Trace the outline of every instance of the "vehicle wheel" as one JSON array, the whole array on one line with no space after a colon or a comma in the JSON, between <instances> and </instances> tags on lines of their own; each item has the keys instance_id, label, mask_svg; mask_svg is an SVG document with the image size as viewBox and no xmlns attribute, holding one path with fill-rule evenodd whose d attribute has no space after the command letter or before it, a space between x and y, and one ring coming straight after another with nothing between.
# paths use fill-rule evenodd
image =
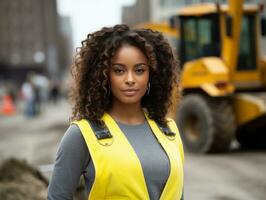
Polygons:
<instances>
[{"instance_id":1,"label":"vehicle wheel","mask_svg":"<svg viewBox=\"0 0 266 200\"><path fill-rule=\"evenodd\" d=\"M230 105L227 99L215 98L208 97L201 95L196 94L192 94L184 97L181 102L180 107L178 112L177 121L180 131L181 136L184 143L185 149L191 152L198 153L216 153L223 152L227 151L230 147L231 140L234 136L235 130L234 116Z\"/></svg>"}]
</instances>

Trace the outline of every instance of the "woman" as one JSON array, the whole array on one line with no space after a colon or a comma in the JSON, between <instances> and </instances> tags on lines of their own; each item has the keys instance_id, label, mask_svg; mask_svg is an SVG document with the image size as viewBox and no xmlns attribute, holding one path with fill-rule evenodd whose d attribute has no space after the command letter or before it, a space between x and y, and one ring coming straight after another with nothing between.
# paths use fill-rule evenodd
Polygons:
<instances>
[{"instance_id":1,"label":"woman","mask_svg":"<svg viewBox=\"0 0 266 200\"><path fill-rule=\"evenodd\" d=\"M65 134L61 142L56 159L55 166L48 193L48 199L72 199L81 175L84 176L88 194L88 199L141 199L157 199L172 200L181 199L183 186L183 148L177 128L173 120L166 119L166 115L171 103L170 99L173 86L177 86L177 76L178 66L168 43L159 32L145 29L130 29L125 25L117 25L110 28L105 28L90 35L82 42L82 46L78 52L72 70L74 81L74 86L72 90L72 99L74 103L72 117L73 122Z\"/></svg>"}]
</instances>

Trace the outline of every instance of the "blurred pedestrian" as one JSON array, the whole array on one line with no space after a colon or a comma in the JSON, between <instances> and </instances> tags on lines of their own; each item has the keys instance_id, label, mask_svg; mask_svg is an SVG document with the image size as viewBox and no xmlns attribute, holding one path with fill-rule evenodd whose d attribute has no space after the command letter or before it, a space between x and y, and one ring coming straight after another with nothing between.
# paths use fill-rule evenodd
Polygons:
<instances>
[{"instance_id":1,"label":"blurred pedestrian","mask_svg":"<svg viewBox=\"0 0 266 200\"><path fill-rule=\"evenodd\" d=\"M73 79L72 98L73 102L72 123L66 132L60 144L51 181L49 187L48 200L73 199L73 194L79 182L80 176L84 176L88 194L88 199L98 200L103 199L115 200L120 199L137 199L141 200L152 199L174 200L183 199L183 146L175 122L171 119L166 119L166 115L171 103L170 99L173 86L178 86L177 79L178 66L169 44L163 37L161 33L145 29L131 29L126 25L117 25L113 27L105 28L88 35L87 39L82 42L82 46L78 52L72 70Z\"/></svg>"},{"instance_id":2,"label":"blurred pedestrian","mask_svg":"<svg viewBox=\"0 0 266 200\"><path fill-rule=\"evenodd\" d=\"M33 99L34 103L34 109L35 115L39 115L41 112L41 106L42 102L41 95L41 89L38 85L34 84L33 84L34 100Z\"/></svg>"},{"instance_id":3,"label":"blurred pedestrian","mask_svg":"<svg viewBox=\"0 0 266 200\"><path fill-rule=\"evenodd\" d=\"M29 117L31 117L35 116L36 111L35 110L35 104L34 99L35 101L34 86L30 76L27 76L27 80L23 83L21 90L23 99L25 103L24 110L24 114Z\"/></svg>"},{"instance_id":4,"label":"blurred pedestrian","mask_svg":"<svg viewBox=\"0 0 266 200\"><path fill-rule=\"evenodd\" d=\"M59 99L59 93L60 95L59 88L59 84L55 82L51 85L50 94L50 99L54 104L58 104L57 103Z\"/></svg>"}]
</instances>

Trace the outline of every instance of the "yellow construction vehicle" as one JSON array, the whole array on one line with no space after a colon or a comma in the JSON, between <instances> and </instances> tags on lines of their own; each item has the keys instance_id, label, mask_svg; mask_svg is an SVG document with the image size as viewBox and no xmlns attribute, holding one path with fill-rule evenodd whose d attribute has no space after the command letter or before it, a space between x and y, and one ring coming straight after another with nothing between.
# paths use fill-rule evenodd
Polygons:
<instances>
[{"instance_id":1,"label":"yellow construction vehicle","mask_svg":"<svg viewBox=\"0 0 266 200\"><path fill-rule=\"evenodd\" d=\"M222 152L227 151L230 147L231 141L236 137L242 146L261 145L266 146L266 133L263 133L263 127L266 127L266 58L261 56L260 45L261 34L265 36L265 18L262 17L262 5L243 5L243 0L230 0L228 5L210 4L206 4L194 5L181 9L176 17L179 21L180 27L180 58L182 67L181 80L181 84L184 96L179 107L177 120L186 149L192 152L202 153L211 152Z\"/></svg>"},{"instance_id":2,"label":"yellow construction vehicle","mask_svg":"<svg viewBox=\"0 0 266 200\"><path fill-rule=\"evenodd\" d=\"M262 15L262 5L244 5L242 0L229 0L228 5L221 5L213 3L194 5L189 6L181 9L176 16L172 16L172 22L178 21L179 27L179 46L178 50L181 63L181 80L180 82L184 96L178 108L177 120L185 148L189 151L197 153L224 152L230 148L231 141L235 138L244 146L256 146L264 145L266 148L266 133L263 133L266 127L266 57L261 56L261 49L260 47L261 35L265 35L265 19ZM170 34L159 27L153 28L169 35ZM175 116L175 107L169 115Z\"/></svg>"}]
</instances>

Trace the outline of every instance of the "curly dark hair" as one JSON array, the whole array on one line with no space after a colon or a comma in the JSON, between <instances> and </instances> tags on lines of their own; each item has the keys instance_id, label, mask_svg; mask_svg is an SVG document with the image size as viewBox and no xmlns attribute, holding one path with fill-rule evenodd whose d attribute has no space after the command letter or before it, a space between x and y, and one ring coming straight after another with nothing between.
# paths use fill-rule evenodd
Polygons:
<instances>
[{"instance_id":1,"label":"curly dark hair","mask_svg":"<svg viewBox=\"0 0 266 200\"><path fill-rule=\"evenodd\" d=\"M145 95L142 99L142 107L146 109L150 118L161 124L165 124L167 111L172 104L171 97L173 87L179 87L178 81L179 69L178 63L169 44L160 32L141 28L135 29L131 29L126 25L123 24L112 27L105 27L100 30L88 35L86 40L82 41L82 47L78 48L74 64L72 65L71 72L73 78L73 82L70 96L73 104L71 120L79 120L83 118L100 122L104 112L108 111L112 105L112 95L109 95L110 85L108 76L111 64L111 60L118 49L123 44L133 45L142 51L147 58L150 71L149 79L150 85L150 90L149 95Z\"/></svg>"}]
</instances>

